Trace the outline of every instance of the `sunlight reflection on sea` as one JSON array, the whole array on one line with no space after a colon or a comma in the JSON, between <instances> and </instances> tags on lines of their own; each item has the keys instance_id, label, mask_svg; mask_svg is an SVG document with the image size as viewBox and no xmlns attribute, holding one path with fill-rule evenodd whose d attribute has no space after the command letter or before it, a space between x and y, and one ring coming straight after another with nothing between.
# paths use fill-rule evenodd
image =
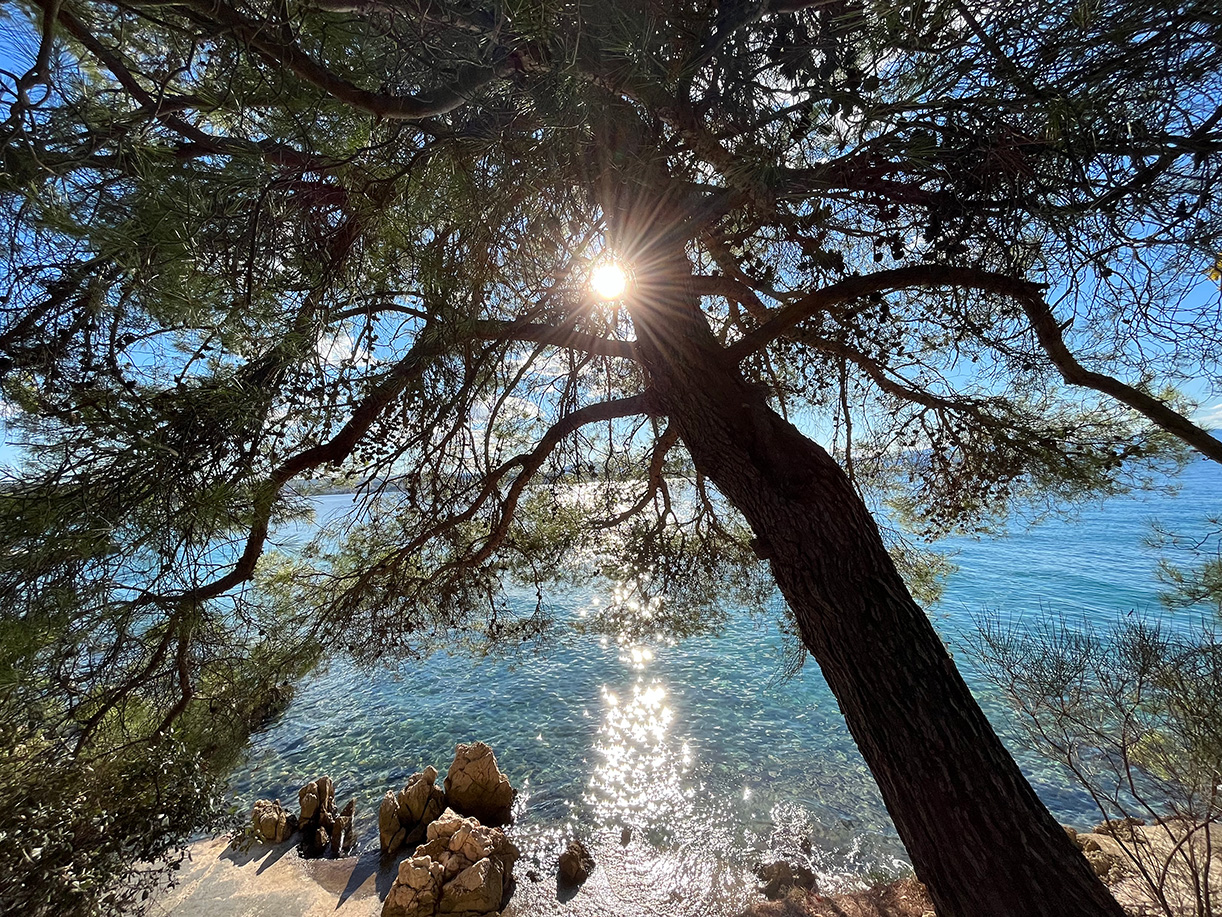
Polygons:
<instances>
[{"instance_id":1,"label":"sunlight reflection on sea","mask_svg":"<svg viewBox=\"0 0 1222 917\"><path fill-rule=\"evenodd\" d=\"M513 833L525 852L522 870L552 876L556 855L572 835L591 842L600 864L588 892L602 906L632 898L669 913L732 913L757 884L750 871L755 862L781 858L813 867L830 889L863 875L891 874L902 866L902 850L830 693L813 664L792 680L780 680L781 636L775 624L731 610L723 633L677 641L654 635L563 633L538 653L509 660L473 659L444 654L369 675L336 661L304 682L287 713L254 740L246 763L235 776L235 794L244 808L258 795L295 801L296 787L324 772L335 778L341 804L354 794L365 823L364 844L376 844L376 802L428 763L446 769L457 742L479 739L492 743L503 769L521 789ZM1085 511L1080 524L1053 523L999 542L957 541L961 572L931 616L952 647L981 610L1022 617L1052 610L1104 624L1131 611L1156 610L1155 555L1142 544L1149 518L1160 517L1183 526L1222 502L1213 469L1190 468L1182 494L1113 501ZM1080 824L1094 823L1089 801L1046 765L1019 754L1020 763L1059 819ZM575 619L632 595L628 586L603 588L559 588L548 597L555 615ZM969 659L957 652L958 662L991 717L1005 732L1007 711L974 675ZM522 879L522 915L546 914L554 899ZM645 603L634 610L645 617L654 611Z\"/></svg>"}]
</instances>

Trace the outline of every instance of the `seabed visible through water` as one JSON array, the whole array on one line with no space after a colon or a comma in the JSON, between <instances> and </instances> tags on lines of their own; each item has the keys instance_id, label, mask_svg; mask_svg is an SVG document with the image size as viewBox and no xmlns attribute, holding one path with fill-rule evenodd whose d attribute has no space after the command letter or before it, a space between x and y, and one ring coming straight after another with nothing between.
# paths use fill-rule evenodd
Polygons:
<instances>
[{"instance_id":1,"label":"seabed visible through water","mask_svg":"<svg viewBox=\"0 0 1222 917\"><path fill-rule=\"evenodd\" d=\"M458 742L486 741L520 793L512 835L524 854L515 871L519 886L507 913L515 917L561 914L737 914L755 892L754 864L782 859L814 869L828 892L901 873L907 864L876 789L814 664L789 681L781 679L781 637L775 624L727 607L725 627L718 635L631 643L571 631L532 656L479 660L442 654L370 674L336 663L304 680L285 715L254 739L245 763L234 776L235 805L247 813L256 798L277 798L294 805L298 786L325 773L335 780L337 806L356 797L360 856L338 861L300 861L291 847L260 855L226 853L223 841L199 844L180 889L163 898L178 917L377 913L395 872L378 873L376 809L383 792L401 788L409 775L431 764L445 772ZM1222 504L1222 483L1202 462L1186 469L1180 493L1113 499L1084 511L1078 524L1055 521L999 541L955 540L959 572L930 616L954 652L978 614L1000 615L1020 625L1052 615L1103 628L1128 614L1159 614L1156 554L1143 541L1154 518L1181 532L1200 524L1202 508ZM1099 820L1088 798L1051 766L1010 743L1027 776L1060 821L1087 826ZM586 886L568 902L557 899L554 859L570 837L582 838L599 862ZM1005 707L973 671L969 655L956 651L958 665L1004 739L1009 729ZM555 617L579 617L606 599L591 587L553 595ZM625 826L632 832L627 847L620 843ZM349 497L325 497L339 508Z\"/></svg>"}]
</instances>

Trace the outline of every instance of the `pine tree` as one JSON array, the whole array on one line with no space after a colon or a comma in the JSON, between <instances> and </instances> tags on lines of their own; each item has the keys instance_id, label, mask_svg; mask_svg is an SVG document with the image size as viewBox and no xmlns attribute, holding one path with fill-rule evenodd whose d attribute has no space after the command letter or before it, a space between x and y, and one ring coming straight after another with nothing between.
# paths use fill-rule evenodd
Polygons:
<instances>
[{"instance_id":1,"label":"pine tree","mask_svg":"<svg viewBox=\"0 0 1222 917\"><path fill-rule=\"evenodd\" d=\"M1120 913L1001 746L901 575L868 506L886 498L916 533L976 530L1017 509L1055 506L1135 486L1190 450L1222 462L1222 445L1192 421L1175 381L1217 382L1218 295L1206 274L1222 246L1213 194L1222 160L1218 13L1202 2L1155 11L1138 2L979 4L613 2L568 4L320 0L37 1L29 8L40 40L31 69L9 81L0 180L9 246L0 341L3 395L28 456L0 500L7 663L15 681L48 698L73 750L181 729L214 666L278 649L276 672L332 642L367 660L463 640L530 640L550 623L505 601L507 582L544 583L573 569L621 578L680 629L699 627L707 596L727 584L780 587L803 643L825 675L942 917ZM302 507L301 487L320 478L349 482L372 510L362 523L291 560L269 552L269 531ZM614 260L630 273L625 294L607 303L589 293L590 272ZM152 697L161 716L125 718L123 711Z\"/></svg>"}]
</instances>

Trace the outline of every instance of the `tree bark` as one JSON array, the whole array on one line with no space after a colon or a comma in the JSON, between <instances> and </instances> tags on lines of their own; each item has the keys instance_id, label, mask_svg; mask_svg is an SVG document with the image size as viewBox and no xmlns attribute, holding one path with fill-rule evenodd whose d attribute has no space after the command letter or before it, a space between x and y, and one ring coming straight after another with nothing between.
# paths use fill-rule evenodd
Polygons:
<instances>
[{"instance_id":1,"label":"tree bark","mask_svg":"<svg viewBox=\"0 0 1222 917\"><path fill-rule=\"evenodd\" d=\"M675 424L697 467L747 519L799 626L803 640L819 666L874 777L919 878L927 885L940 917L1060 917L1065 914L1123 916L1120 907L1030 787L973 698L924 612L912 599L888 554L870 513L835 460L771 409L761 388L750 385L713 337L688 281L691 272L681 248L665 256L650 251L649 268L629 306L637 332L638 349L658 396L660 409Z\"/></svg>"}]
</instances>

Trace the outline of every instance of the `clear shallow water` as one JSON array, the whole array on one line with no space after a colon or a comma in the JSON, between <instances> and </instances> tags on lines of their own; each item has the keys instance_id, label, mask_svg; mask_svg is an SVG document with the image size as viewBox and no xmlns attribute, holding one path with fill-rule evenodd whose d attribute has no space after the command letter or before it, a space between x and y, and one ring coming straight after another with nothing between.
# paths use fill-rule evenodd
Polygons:
<instances>
[{"instance_id":1,"label":"clear shallow water","mask_svg":"<svg viewBox=\"0 0 1222 917\"><path fill-rule=\"evenodd\" d=\"M904 858L873 783L813 662L794 679L780 681L781 639L774 625L737 613L719 636L632 648L574 634L551 643L546 652L505 662L439 655L370 676L338 661L307 679L283 717L255 738L245 764L234 777L237 802L248 807L257 795L294 799L297 786L324 772L335 778L341 802L354 795L366 820L365 844L376 843L376 807L381 795L430 762L445 771L457 742L479 739L492 743L502 767L522 790L514 833L528 854L547 861L566 833L619 837L623 826L634 829L633 850L643 845L665 859L669 873L707 890L730 911L753 884L747 871L754 862L782 856L815 866L829 887L858 875L898 870ZM1056 521L995 541L945 541L960 569L930 616L953 648L981 613L999 613L1018 623L1051 613L1104 626L1131 611L1157 613L1156 552L1143 545L1153 519L1184 532L1199 528L1204 514L1222 509L1222 472L1202 461L1186 469L1180 494L1119 498L1085 509L1075 523ZM1020 756L1020 764L1059 819L1084 825L1097 820L1088 800L1043 763ZM966 678L1004 736L1008 711L985 687L963 653L956 653ZM597 592L567 589L549 597L558 613L578 611L603 598ZM321 514L347 504L345 497L321 498Z\"/></svg>"}]
</instances>

